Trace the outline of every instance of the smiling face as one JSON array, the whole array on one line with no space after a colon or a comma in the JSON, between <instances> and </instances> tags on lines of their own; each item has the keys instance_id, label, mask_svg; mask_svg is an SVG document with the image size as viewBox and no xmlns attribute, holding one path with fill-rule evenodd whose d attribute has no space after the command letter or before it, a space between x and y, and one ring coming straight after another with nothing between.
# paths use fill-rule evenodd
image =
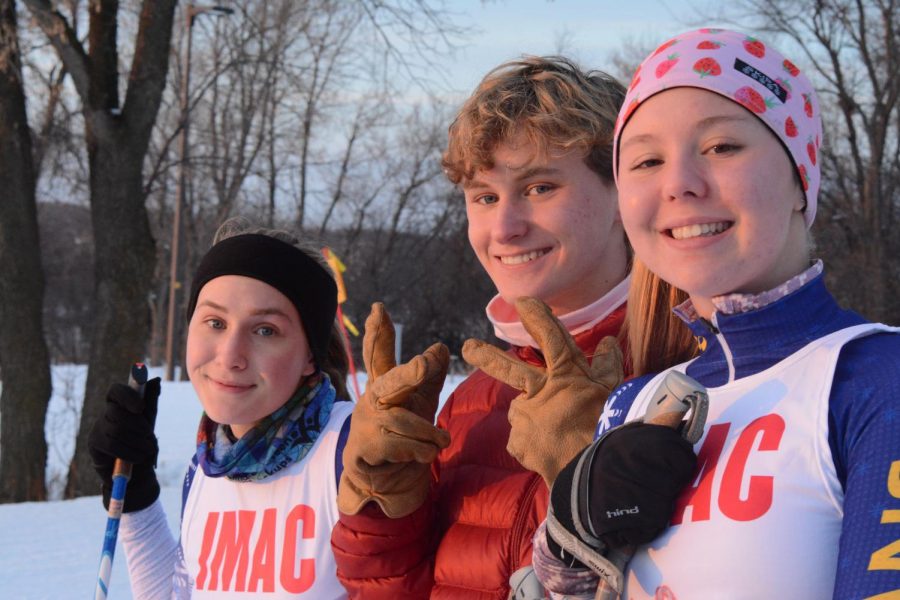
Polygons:
<instances>
[{"instance_id":1,"label":"smiling face","mask_svg":"<svg viewBox=\"0 0 900 600\"><path fill-rule=\"evenodd\" d=\"M521 136L509 142L499 144L493 154L494 168L478 170L472 179L464 183L470 244L504 300L512 304L520 296L534 296L546 302L556 314L564 314L591 304L621 281L626 275L627 255L624 234L617 210L615 189L587 166L579 152L547 156L537 152L532 144Z\"/></svg>"},{"instance_id":2,"label":"smiling face","mask_svg":"<svg viewBox=\"0 0 900 600\"><path fill-rule=\"evenodd\" d=\"M761 293L782 283L808 266L807 232L801 211L805 200L789 157L773 133L758 119L736 103L711 92L694 88L677 88L657 94L641 104L621 133L618 172L620 208L625 228L637 256L662 279L687 292L701 315L709 317L713 311L711 297L729 293Z\"/></svg>"},{"instance_id":3,"label":"smiling face","mask_svg":"<svg viewBox=\"0 0 900 600\"><path fill-rule=\"evenodd\" d=\"M188 373L206 414L215 422L230 425L235 435L240 437L256 423L283 405L296 391L304 377L313 373L315 368L308 342L297 309L289 299L273 287L256 279L227 274L212 280L202 287L188 329L186 361Z\"/></svg>"}]
</instances>

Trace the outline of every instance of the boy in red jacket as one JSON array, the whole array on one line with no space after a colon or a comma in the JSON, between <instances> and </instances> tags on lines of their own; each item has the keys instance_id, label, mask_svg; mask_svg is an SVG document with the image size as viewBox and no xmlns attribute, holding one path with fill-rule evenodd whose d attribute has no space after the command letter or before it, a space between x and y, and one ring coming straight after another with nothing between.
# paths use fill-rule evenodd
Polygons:
<instances>
[{"instance_id":1,"label":"boy in red jacket","mask_svg":"<svg viewBox=\"0 0 900 600\"><path fill-rule=\"evenodd\" d=\"M432 426L437 397L446 371L446 349L437 344L406 365L393 364L393 334L387 314L377 305L367 323L364 356L371 383L352 417L339 494L340 519L331 536L340 578L352 598L399 600L403 598L506 599L512 574L531 563L531 537L547 512L547 482L591 439L605 398L588 394L580 405L513 401L521 392L478 370L457 387ZM615 79L596 71L586 72L561 57L528 57L499 66L484 78L451 125L443 165L449 179L465 192L470 244L499 292L486 308L497 336L511 344L510 354L542 371L552 340L532 338L535 323L548 320L539 303L516 304L524 295L543 300L578 346L556 350L592 357L595 351L604 353L600 374L608 393L621 377L621 356L613 343L598 344L605 336L617 336L624 320L629 253L619 214L612 170L612 134L625 90ZM589 368L581 356L571 363Z\"/></svg>"}]
</instances>

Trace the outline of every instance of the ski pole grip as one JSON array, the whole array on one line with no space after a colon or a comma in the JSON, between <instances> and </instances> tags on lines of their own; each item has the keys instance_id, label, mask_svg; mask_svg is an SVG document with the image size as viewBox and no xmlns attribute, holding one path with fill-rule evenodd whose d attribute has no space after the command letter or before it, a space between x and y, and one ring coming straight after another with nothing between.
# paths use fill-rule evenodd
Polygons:
<instances>
[{"instance_id":1,"label":"ski pole grip","mask_svg":"<svg viewBox=\"0 0 900 600\"><path fill-rule=\"evenodd\" d=\"M97 582L95 589L95 600L106 600L108 593L120 519L123 511L126 488L132 473L132 463L116 458L114 465L112 477L112 486L108 511L108 515ZM148 371L145 363L134 363L129 374L128 385L134 389L143 399L144 387L148 378Z\"/></svg>"},{"instance_id":2,"label":"ski pole grip","mask_svg":"<svg viewBox=\"0 0 900 600\"><path fill-rule=\"evenodd\" d=\"M143 397L144 387L148 379L148 371L146 365L139 362L132 365L128 380L128 385L137 391Z\"/></svg>"},{"instance_id":3,"label":"ski pole grip","mask_svg":"<svg viewBox=\"0 0 900 600\"><path fill-rule=\"evenodd\" d=\"M132 474L132 464L116 457L112 477L112 487L108 515L111 518L117 519L121 517L124 503L125 491ZM134 363L131 368L127 384L143 398L144 388L148 378L148 371L145 363Z\"/></svg>"}]
</instances>

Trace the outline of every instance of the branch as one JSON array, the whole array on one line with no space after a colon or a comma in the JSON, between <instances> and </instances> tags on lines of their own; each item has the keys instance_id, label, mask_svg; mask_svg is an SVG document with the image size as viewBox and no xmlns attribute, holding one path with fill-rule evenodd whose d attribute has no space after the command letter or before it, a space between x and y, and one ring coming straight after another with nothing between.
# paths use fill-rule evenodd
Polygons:
<instances>
[{"instance_id":1,"label":"branch","mask_svg":"<svg viewBox=\"0 0 900 600\"><path fill-rule=\"evenodd\" d=\"M97 111L109 111L115 114L120 107L119 97L118 46L118 0L92 0L89 9L90 16L88 39L90 90L90 99L87 104Z\"/></svg>"},{"instance_id":2,"label":"branch","mask_svg":"<svg viewBox=\"0 0 900 600\"><path fill-rule=\"evenodd\" d=\"M867 30L868 26L866 16L866 9L861 0L856 0L856 8L857 12L856 27L854 28L853 23L845 16L844 20L845 28L856 44L859 52L862 57L862 64L868 76L872 89L873 99L876 104L881 104L883 92L881 88L880 81L876 71L876 65L877 61L872 55L869 48L869 39Z\"/></svg>"},{"instance_id":3,"label":"branch","mask_svg":"<svg viewBox=\"0 0 900 600\"><path fill-rule=\"evenodd\" d=\"M49 0L23 0L37 23L57 52L70 76L79 95L87 111L94 108L89 106L90 91L89 59L75 32L61 13L53 9Z\"/></svg>"},{"instance_id":4,"label":"branch","mask_svg":"<svg viewBox=\"0 0 900 600\"><path fill-rule=\"evenodd\" d=\"M141 11L140 22L126 95L122 113L130 135L148 140L157 115L166 81L176 0L144 0ZM146 148L146 140L140 146Z\"/></svg>"},{"instance_id":5,"label":"branch","mask_svg":"<svg viewBox=\"0 0 900 600\"><path fill-rule=\"evenodd\" d=\"M353 123L352 129L348 138L331 201L319 229L319 237L323 238L327 228L328 222L336 206L343 196L343 187L350 168L350 164L352 153L360 131L363 107L361 106L357 113Z\"/></svg>"},{"instance_id":6,"label":"branch","mask_svg":"<svg viewBox=\"0 0 900 600\"><path fill-rule=\"evenodd\" d=\"M61 103L61 97L63 89L63 83L67 73L63 64L58 71L54 70L48 77L47 85L48 98L39 132L33 136L33 153L36 177L39 177L43 164L46 150L49 145L57 106Z\"/></svg>"},{"instance_id":7,"label":"branch","mask_svg":"<svg viewBox=\"0 0 900 600\"><path fill-rule=\"evenodd\" d=\"M379 0L364 0L356 3L356 8L361 11L373 29L374 33L379 39L387 61L393 60L415 85L427 90L429 86L427 78L417 73L413 63L402 47L408 43L425 63L425 69L431 76L435 73L442 75L445 67L429 57L436 54L439 46L443 46L449 49L453 49L453 38L461 32L453 27L445 10L432 8L425 0L413 0L386 2ZM400 45L394 41L393 36L397 36L401 41Z\"/></svg>"}]
</instances>

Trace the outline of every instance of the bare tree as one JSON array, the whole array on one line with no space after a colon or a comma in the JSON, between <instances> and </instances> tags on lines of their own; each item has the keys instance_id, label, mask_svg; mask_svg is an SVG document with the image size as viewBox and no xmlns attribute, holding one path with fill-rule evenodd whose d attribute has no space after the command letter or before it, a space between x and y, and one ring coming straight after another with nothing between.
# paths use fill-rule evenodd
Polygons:
<instances>
[{"instance_id":1,"label":"bare tree","mask_svg":"<svg viewBox=\"0 0 900 600\"><path fill-rule=\"evenodd\" d=\"M257 0L241 4L229 19L205 19L194 37L191 100L191 182L183 215L185 233L179 268L189 274L210 241L217 224L237 213L268 224L285 223L326 237L327 230L345 228L352 220L360 189L375 207L391 201L390 192L401 184L389 178L403 173L383 167L405 151L382 147L378 141L386 130L399 126L413 106L404 104L403 85L423 85L420 66L435 58L428 49L445 43L453 25L424 1L365 2ZM171 149L181 121L176 101L182 66L176 62L152 146L147 190L153 199L154 227L162 241L170 238L171 168L179 165ZM154 350L160 344L163 302L169 291L161 276L154 292ZM166 243L160 245L159 261L169 261ZM376 172L389 175L386 181L371 175ZM178 300L183 305L183 287ZM162 276L164 265L156 267Z\"/></svg>"},{"instance_id":2,"label":"bare tree","mask_svg":"<svg viewBox=\"0 0 900 600\"><path fill-rule=\"evenodd\" d=\"M80 427L66 489L67 497L97 493L97 484L85 447L89 426L100 414L105 391L111 381L121 378L129 360L143 360L149 331L147 304L156 255L144 201L143 163L165 85L176 0L146 0L141 4L133 53L124 99L120 98L118 29L119 3L115 0L97 0L90 3L88 39L89 46L86 51L68 19L48 0L25 0L26 5L61 59L81 100L90 176L90 198L95 250L94 322L90 362Z\"/></svg>"},{"instance_id":3,"label":"bare tree","mask_svg":"<svg viewBox=\"0 0 900 600\"><path fill-rule=\"evenodd\" d=\"M748 11L742 18L793 42L804 54L802 65L819 90L826 132L820 157L823 175L819 214L816 227L818 243L827 260L830 282L839 299L874 320L900 322L900 234L897 227L900 214L900 3L895 0L746 0L740 5Z\"/></svg>"},{"instance_id":4,"label":"bare tree","mask_svg":"<svg viewBox=\"0 0 900 600\"><path fill-rule=\"evenodd\" d=\"M452 195L437 166L448 116L409 101L409 86L419 95L438 75L437 58L456 32L440 4L427 0L341 2L334 0L253 0L239 5L232 19L199 19L190 96L193 175L185 206L187 233L181 271L189 273L219 222L232 214L246 214L275 225L289 223L336 241L354 256L354 272L366 279L371 290L403 289L437 280L433 266L453 262L441 244L460 241L459 204L447 202ZM93 259L93 275L79 282L95 285L89 303L73 285L60 251L61 237L46 245L46 271L60 287L46 305L67 333L50 335L56 356L78 356L83 350L82 314L90 310L90 367L81 422L88 425L98 416L106 386L121 377L126 362L146 357L148 336L151 357L160 343L166 305L174 175L180 164L174 148L183 122L178 99L181 63L168 70L175 1L24 0L36 26L30 31L28 96L33 98L33 154L42 174L37 184L47 201L66 196L89 199L91 239L79 239L78 256ZM84 447L88 426L80 427L66 493L70 497L97 491ZM71 211L48 203L41 216L50 236ZM400 309L412 319L426 304L438 306L433 286ZM382 252L386 258L368 266L368 251ZM366 303L374 299L360 287L358 298ZM123 64L131 66L125 82L120 74ZM164 240L157 248L151 233Z\"/></svg>"},{"instance_id":5,"label":"bare tree","mask_svg":"<svg viewBox=\"0 0 900 600\"><path fill-rule=\"evenodd\" d=\"M371 101L367 100L358 104L352 121L343 143L343 152L337 162L336 170L333 176L333 185L327 201L327 206L319 227L319 236L323 236L328 228L331 219L338 207L346 202L346 186L354 175L354 167L358 168L359 164L360 144L366 137L365 133L377 125L384 117L385 109L379 106L378 97L371 97Z\"/></svg>"},{"instance_id":6,"label":"bare tree","mask_svg":"<svg viewBox=\"0 0 900 600\"><path fill-rule=\"evenodd\" d=\"M47 449L44 433L44 420L51 390L48 350L43 335L41 314L44 292L35 198L36 180L26 108L16 14L14 0L0 0L0 188L5 192L0 207L0 369L4 378L0 398L0 439L2 446L0 457L0 478L4 483L0 492L0 503L46 499L45 472Z\"/></svg>"},{"instance_id":7,"label":"bare tree","mask_svg":"<svg viewBox=\"0 0 900 600\"><path fill-rule=\"evenodd\" d=\"M330 90L334 74L341 65L341 57L346 55L345 49L359 21L359 15L351 12L339 12L336 5L331 5L326 18L319 27L308 29L309 47L312 57L309 71L300 81L294 80L301 93L301 126L299 174L300 188L297 198L297 226L302 229L306 213L306 204L308 199L310 151L313 139L313 130L315 117L321 110L321 104L324 94Z\"/></svg>"}]
</instances>

